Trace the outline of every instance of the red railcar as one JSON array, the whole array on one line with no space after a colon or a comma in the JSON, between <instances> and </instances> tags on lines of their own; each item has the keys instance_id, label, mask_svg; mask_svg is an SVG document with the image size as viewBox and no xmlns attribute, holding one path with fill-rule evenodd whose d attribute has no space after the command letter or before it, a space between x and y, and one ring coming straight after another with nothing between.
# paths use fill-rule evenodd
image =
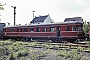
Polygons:
<instances>
[{"instance_id":1,"label":"red railcar","mask_svg":"<svg viewBox=\"0 0 90 60\"><path fill-rule=\"evenodd\" d=\"M57 41L55 40L60 41L64 40L69 41L74 41L79 38L82 38L83 31L82 30L83 24L81 22L77 21L70 21L72 22L67 22L57 23L45 24L31 25L20 26L6 27L3 28L3 37L6 38L18 38L22 39L22 38L37 39L41 39L46 40L49 39L47 40Z\"/></svg>"}]
</instances>

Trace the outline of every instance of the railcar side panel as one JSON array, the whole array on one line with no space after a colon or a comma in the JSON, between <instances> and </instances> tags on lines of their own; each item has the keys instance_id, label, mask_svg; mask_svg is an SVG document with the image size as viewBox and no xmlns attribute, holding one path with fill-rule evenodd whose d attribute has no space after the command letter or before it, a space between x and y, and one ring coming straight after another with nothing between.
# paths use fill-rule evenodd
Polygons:
<instances>
[{"instance_id":1,"label":"railcar side panel","mask_svg":"<svg viewBox=\"0 0 90 60\"><path fill-rule=\"evenodd\" d=\"M7 30L3 32L3 36L8 36L8 37L47 37L48 38L48 37L65 38L66 37L66 38L71 38L72 39L72 38L77 38L78 37L78 32L82 32L82 30L79 31L77 28L77 27L81 26L82 27L82 24L56 24L56 25L54 25L52 24L52 25L48 25L48 26L45 25L45 26L44 25L40 25L40 26L39 25L37 26L35 25L35 26L21 26L21 27L15 27L16 28L8 27L8 28L3 28L4 30ZM43 31L43 28L47 28L47 30L46 31ZM72 27L75 26L75 31L74 32ZM33 31L30 31L30 28L33 28ZM39 28L41 30L37 31L37 28ZM26 31L25 31L25 28L26 28ZM53 30L53 31L50 31ZM51 29L51 28L53 28ZM22 29L20 30L20 29ZM82 28L81 29L82 29ZM22 30L22 31L21 31ZM78 31L77 31L78 30Z\"/></svg>"}]
</instances>

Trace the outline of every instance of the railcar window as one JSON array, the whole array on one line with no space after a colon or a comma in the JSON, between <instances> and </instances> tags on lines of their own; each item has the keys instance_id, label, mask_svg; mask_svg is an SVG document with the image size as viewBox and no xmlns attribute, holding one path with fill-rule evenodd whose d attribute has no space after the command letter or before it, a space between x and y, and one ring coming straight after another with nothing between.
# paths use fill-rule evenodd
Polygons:
<instances>
[{"instance_id":1,"label":"railcar window","mask_svg":"<svg viewBox=\"0 0 90 60\"><path fill-rule=\"evenodd\" d=\"M76 31L76 27L74 26L72 26L72 31Z\"/></svg>"},{"instance_id":2,"label":"railcar window","mask_svg":"<svg viewBox=\"0 0 90 60\"><path fill-rule=\"evenodd\" d=\"M54 27L50 27L50 32L54 32L55 28L54 30Z\"/></svg>"},{"instance_id":3,"label":"railcar window","mask_svg":"<svg viewBox=\"0 0 90 60\"><path fill-rule=\"evenodd\" d=\"M20 32L22 32L22 28L20 28Z\"/></svg>"},{"instance_id":4,"label":"railcar window","mask_svg":"<svg viewBox=\"0 0 90 60\"><path fill-rule=\"evenodd\" d=\"M36 32L40 32L40 28L36 28Z\"/></svg>"},{"instance_id":5,"label":"railcar window","mask_svg":"<svg viewBox=\"0 0 90 60\"><path fill-rule=\"evenodd\" d=\"M80 26L72 26L72 31L82 31L82 27Z\"/></svg>"},{"instance_id":6,"label":"railcar window","mask_svg":"<svg viewBox=\"0 0 90 60\"><path fill-rule=\"evenodd\" d=\"M5 32L4 28L2 31Z\"/></svg>"},{"instance_id":7,"label":"railcar window","mask_svg":"<svg viewBox=\"0 0 90 60\"><path fill-rule=\"evenodd\" d=\"M27 32L27 28L24 28L24 32Z\"/></svg>"},{"instance_id":8,"label":"railcar window","mask_svg":"<svg viewBox=\"0 0 90 60\"><path fill-rule=\"evenodd\" d=\"M77 30L80 31L81 31L81 26L78 26Z\"/></svg>"},{"instance_id":9,"label":"railcar window","mask_svg":"<svg viewBox=\"0 0 90 60\"><path fill-rule=\"evenodd\" d=\"M34 28L30 28L30 32L34 32Z\"/></svg>"},{"instance_id":10,"label":"railcar window","mask_svg":"<svg viewBox=\"0 0 90 60\"><path fill-rule=\"evenodd\" d=\"M3 29L3 32L6 32L6 29Z\"/></svg>"},{"instance_id":11,"label":"railcar window","mask_svg":"<svg viewBox=\"0 0 90 60\"><path fill-rule=\"evenodd\" d=\"M43 32L47 32L47 28L43 28Z\"/></svg>"},{"instance_id":12,"label":"railcar window","mask_svg":"<svg viewBox=\"0 0 90 60\"><path fill-rule=\"evenodd\" d=\"M5 32L7 32L7 29L5 29Z\"/></svg>"},{"instance_id":13,"label":"railcar window","mask_svg":"<svg viewBox=\"0 0 90 60\"><path fill-rule=\"evenodd\" d=\"M66 31L70 31L70 26L66 26Z\"/></svg>"},{"instance_id":14,"label":"railcar window","mask_svg":"<svg viewBox=\"0 0 90 60\"><path fill-rule=\"evenodd\" d=\"M19 32L19 29L17 29L17 32Z\"/></svg>"},{"instance_id":15,"label":"railcar window","mask_svg":"<svg viewBox=\"0 0 90 60\"><path fill-rule=\"evenodd\" d=\"M10 32L14 32L14 29L10 29Z\"/></svg>"}]
</instances>

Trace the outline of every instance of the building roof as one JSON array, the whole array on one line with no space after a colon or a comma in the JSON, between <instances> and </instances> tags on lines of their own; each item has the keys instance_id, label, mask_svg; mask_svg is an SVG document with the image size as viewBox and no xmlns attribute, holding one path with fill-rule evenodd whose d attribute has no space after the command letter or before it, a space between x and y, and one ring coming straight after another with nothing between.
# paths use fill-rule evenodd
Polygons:
<instances>
[{"instance_id":1,"label":"building roof","mask_svg":"<svg viewBox=\"0 0 90 60\"><path fill-rule=\"evenodd\" d=\"M78 21L83 22L83 19L80 17L75 17L73 18L67 18L63 21L65 22L74 21Z\"/></svg>"},{"instance_id":2,"label":"building roof","mask_svg":"<svg viewBox=\"0 0 90 60\"><path fill-rule=\"evenodd\" d=\"M36 17L29 23L35 23L40 22L44 22L44 20L49 16L47 15L43 16Z\"/></svg>"}]
</instances>

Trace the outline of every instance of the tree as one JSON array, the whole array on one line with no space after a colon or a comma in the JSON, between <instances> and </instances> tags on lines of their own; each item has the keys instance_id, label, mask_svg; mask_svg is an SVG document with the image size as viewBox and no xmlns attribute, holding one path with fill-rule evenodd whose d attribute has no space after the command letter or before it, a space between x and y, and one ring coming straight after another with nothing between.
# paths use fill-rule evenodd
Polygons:
<instances>
[{"instance_id":1,"label":"tree","mask_svg":"<svg viewBox=\"0 0 90 60\"><path fill-rule=\"evenodd\" d=\"M0 10L5 10L3 9L5 8L0 6Z\"/></svg>"},{"instance_id":2,"label":"tree","mask_svg":"<svg viewBox=\"0 0 90 60\"><path fill-rule=\"evenodd\" d=\"M4 10L4 7L2 6L6 5L6 3L2 5L0 2L0 10ZM0 20L1 22L1 17ZM0 14L0 16L1 16L1 15Z\"/></svg>"},{"instance_id":3,"label":"tree","mask_svg":"<svg viewBox=\"0 0 90 60\"><path fill-rule=\"evenodd\" d=\"M88 32L89 32L89 28L87 22L86 24L86 19L85 22L83 24L83 31L85 34L86 37Z\"/></svg>"},{"instance_id":4,"label":"tree","mask_svg":"<svg viewBox=\"0 0 90 60\"><path fill-rule=\"evenodd\" d=\"M6 3L2 5L0 2L0 10L4 10L4 7L2 6L6 5Z\"/></svg>"}]
</instances>

